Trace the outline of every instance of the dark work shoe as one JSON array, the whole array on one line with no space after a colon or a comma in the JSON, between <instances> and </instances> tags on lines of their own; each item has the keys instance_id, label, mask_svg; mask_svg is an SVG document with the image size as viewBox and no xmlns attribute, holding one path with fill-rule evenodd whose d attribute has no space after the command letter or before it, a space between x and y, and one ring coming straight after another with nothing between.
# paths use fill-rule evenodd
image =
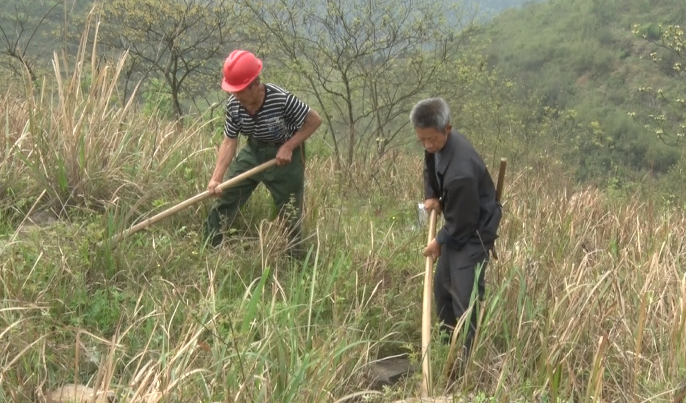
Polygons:
<instances>
[{"instance_id":1,"label":"dark work shoe","mask_svg":"<svg viewBox=\"0 0 686 403\"><path fill-rule=\"evenodd\" d=\"M203 232L203 242L208 244L212 246L213 247L217 247L221 244L223 240L223 236L221 232L215 231L207 231L207 230Z\"/></svg>"},{"instance_id":2,"label":"dark work shoe","mask_svg":"<svg viewBox=\"0 0 686 403\"><path fill-rule=\"evenodd\" d=\"M217 247L221 245L223 240L223 235L220 233L214 233L210 241L211 246L213 247Z\"/></svg>"}]
</instances>

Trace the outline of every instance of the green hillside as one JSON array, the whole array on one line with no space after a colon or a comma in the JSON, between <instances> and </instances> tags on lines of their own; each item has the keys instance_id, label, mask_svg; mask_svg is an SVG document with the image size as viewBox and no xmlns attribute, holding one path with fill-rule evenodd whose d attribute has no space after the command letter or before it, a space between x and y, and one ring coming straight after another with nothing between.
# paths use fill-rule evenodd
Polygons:
<instances>
[{"instance_id":1,"label":"green hillside","mask_svg":"<svg viewBox=\"0 0 686 403\"><path fill-rule=\"evenodd\" d=\"M660 39L660 25L676 24L686 18L686 2L674 0L647 1L643 0L554 0L506 11L496 17L481 35L490 43L487 52L489 62L542 97L548 105L575 110L581 124L596 122L598 138L579 138L570 143L567 153L578 151L579 174L582 179L605 175L608 171L642 177L646 172L659 176L676 163L682 150L659 140L656 134L657 127L649 116L667 114L666 124L676 128L681 122L682 108L669 110L670 104L686 91L686 85L673 68L679 57L676 53L662 49L650 41ZM663 89L665 98L650 96L650 90ZM654 52L660 60L655 63L650 54ZM634 32L634 25L639 23L638 34Z\"/></svg>"}]
</instances>

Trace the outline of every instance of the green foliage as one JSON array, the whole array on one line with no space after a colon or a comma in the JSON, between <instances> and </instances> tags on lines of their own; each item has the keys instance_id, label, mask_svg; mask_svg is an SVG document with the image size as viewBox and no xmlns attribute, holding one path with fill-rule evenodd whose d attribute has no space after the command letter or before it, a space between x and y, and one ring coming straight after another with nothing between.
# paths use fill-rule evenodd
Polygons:
<instances>
[{"instance_id":1,"label":"green foliage","mask_svg":"<svg viewBox=\"0 0 686 403\"><path fill-rule=\"evenodd\" d=\"M668 0L647 3L643 1L607 1L577 0L573 1L553 1L527 6L519 10L509 10L496 17L483 34L491 43L486 52L490 63L502 70L506 76L516 77L523 86L544 99L546 105L563 110L573 108L581 131L565 145L566 162L578 167L578 178L582 180L606 178L618 174L637 180L647 173L658 175L665 173L679 158L679 152L658 141L665 138L658 130L668 131L661 122L672 122L670 134L677 135L683 108L678 104L667 107L653 88L663 88L662 94L672 102L680 98L686 87L681 80L675 80L674 59L658 71L650 63L654 53L641 37L658 39L663 37L660 22L677 21L686 14L683 2ZM602 127L602 139L597 131L585 130L594 121ZM637 125L631 118L644 117ZM633 29L635 23L644 24Z\"/></svg>"},{"instance_id":2,"label":"green foliage","mask_svg":"<svg viewBox=\"0 0 686 403\"><path fill-rule=\"evenodd\" d=\"M173 102L168 85L164 82L158 79L153 78L145 84L143 95L145 102L142 112L149 116L157 115L162 118L167 119L172 118L174 113L172 104Z\"/></svg>"},{"instance_id":3,"label":"green foliage","mask_svg":"<svg viewBox=\"0 0 686 403\"><path fill-rule=\"evenodd\" d=\"M656 193L666 204L677 208L686 209L686 190L683 185L686 180L686 155L682 154L678 162L671 166L669 170L664 176L657 186Z\"/></svg>"},{"instance_id":4,"label":"green foliage","mask_svg":"<svg viewBox=\"0 0 686 403\"><path fill-rule=\"evenodd\" d=\"M686 89L682 86L672 86L673 81L680 83L683 71L682 64L686 62L684 51L686 50L686 38L682 29L677 25L671 25L664 27L660 24L650 24L649 29L655 29L656 33L646 34L646 28L636 24L633 28L633 33L660 47L660 49L650 53L650 58L665 75L670 77L667 88L655 88L648 86L643 86L638 89L642 99L649 105L648 114L637 115L634 111L629 114L643 124L647 132L652 133L659 139L672 145L686 145L686 122L683 117L686 106Z\"/></svg>"}]
</instances>

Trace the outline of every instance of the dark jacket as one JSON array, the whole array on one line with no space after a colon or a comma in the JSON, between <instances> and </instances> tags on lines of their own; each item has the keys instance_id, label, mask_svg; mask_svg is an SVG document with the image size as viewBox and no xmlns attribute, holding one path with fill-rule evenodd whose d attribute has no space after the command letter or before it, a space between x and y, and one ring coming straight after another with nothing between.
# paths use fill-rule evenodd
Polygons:
<instances>
[{"instance_id":1,"label":"dark jacket","mask_svg":"<svg viewBox=\"0 0 686 403\"><path fill-rule=\"evenodd\" d=\"M468 140L456 130L452 130L442 151L439 166L435 168L435 154L425 152L424 179L426 199L439 198L446 224L438 231L436 238L439 243L455 250L461 250L466 244L477 244L490 250L497 237L497 231L502 215L502 206L495 200L496 188L483 160ZM438 179L435 175L438 170Z\"/></svg>"}]
</instances>

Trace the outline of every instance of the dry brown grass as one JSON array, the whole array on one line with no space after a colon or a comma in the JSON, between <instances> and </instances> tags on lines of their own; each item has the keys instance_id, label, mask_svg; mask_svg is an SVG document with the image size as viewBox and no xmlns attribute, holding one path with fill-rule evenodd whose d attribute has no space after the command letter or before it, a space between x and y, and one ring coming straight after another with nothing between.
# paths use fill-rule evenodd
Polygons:
<instances>
[{"instance_id":1,"label":"dry brown grass","mask_svg":"<svg viewBox=\"0 0 686 403\"><path fill-rule=\"evenodd\" d=\"M314 271L293 275L292 268L279 262L279 252L285 247L279 227L263 221L257 236L258 273L230 265L243 280L243 302L229 308L199 310L191 317L178 301L198 307L215 306L221 286L215 280L224 266L221 255L201 263L209 276L196 277L190 288L165 278L167 292L140 295L137 315L122 317L122 325L150 338L142 348L126 353L124 330L114 337L102 363L111 365L99 365L104 388L125 391L129 401L152 402L164 395L180 398L203 392L207 397L220 394L239 402L299 396L300 401L328 401L353 392L360 384L361 370L385 339L416 344L419 329L422 261L418 253L424 238L423 229L413 228L414 206L422 190L405 184L417 183L420 157L408 155L380 168L378 175L390 178L377 188L367 180L360 195L331 186L339 180L329 160L313 159L309 171L306 225L317 228ZM660 209L639 197L613 198L596 189L573 190L552 172L547 176L513 166L505 191L505 216L498 245L499 257L487 271L488 293L474 359L462 386L473 387L504 400L545 395L581 400L640 401L669 396L683 376L686 314L686 282L684 275L686 217L682 212ZM33 306L24 302L26 289L16 283L29 281L47 268L38 260L28 278L6 277L7 300L1 314L5 323L2 377L43 386L52 378L65 379L44 357L62 351L50 343L52 332L38 313L55 302L40 297ZM66 252L60 259L55 248L45 250L43 260L68 262L57 276L75 276L81 264ZM205 332L235 316L232 326L255 323L241 330L234 327L222 343ZM178 238L171 254L190 254L188 241ZM3 392L22 401L23 384L14 384ZM23 378L27 365L39 365L38 379ZM260 272L275 271L275 282L260 284ZM21 265L16 260L3 263L3 270L17 270ZM436 369L444 365L438 345L434 353ZM75 357L60 356L65 370ZM369 177L369 172L358 171L351 178ZM144 318L153 318L154 325L143 328ZM411 396L416 385L410 383L404 393ZM138 270L135 261L122 270ZM58 328L63 336L76 330ZM95 378L79 381L92 385L97 383ZM174 325L171 316L186 318ZM289 383L298 375L301 383ZM438 378L438 391L445 382ZM242 322L253 314L253 322Z\"/></svg>"},{"instance_id":2,"label":"dry brown grass","mask_svg":"<svg viewBox=\"0 0 686 403\"><path fill-rule=\"evenodd\" d=\"M683 260L686 249L686 218L682 212L661 210L637 196L624 201L614 200L595 188L572 192L565 187L549 187L551 180L540 175L531 175L518 185L509 184L503 235L498 245L501 259L488 274L492 293L487 303L492 307L482 333L479 351L483 354L477 361L472 375L481 382L494 382L493 387L507 392L510 385L531 383L532 374L538 383L533 387L541 391L552 390L560 396L572 395L587 401L592 398L608 401L637 401L668 391L659 389L678 383L683 368L686 283Z\"/></svg>"},{"instance_id":3,"label":"dry brown grass","mask_svg":"<svg viewBox=\"0 0 686 403\"><path fill-rule=\"evenodd\" d=\"M93 19L88 18L77 55L53 54L54 80L43 80L39 85L26 81L23 88L17 85L9 88L0 101L0 114L4 119L3 159L0 163L0 171L7 180L3 185L3 196L9 188L12 194L28 199L46 189L48 197L44 198L42 208L48 208L65 217L73 207L101 210L119 205L120 198L138 199L139 203L150 202L160 184L159 173L164 172L168 175L179 175L178 171L187 166L189 159L212 150L202 136L207 123L200 120L189 122L189 129L181 133L173 122L163 122L156 116L146 116L132 112L137 106L138 86L123 100L117 84L128 55L123 53L114 65L101 65L97 55L99 44L88 44L85 39L96 29Z\"/></svg>"},{"instance_id":4,"label":"dry brown grass","mask_svg":"<svg viewBox=\"0 0 686 403\"><path fill-rule=\"evenodd\" d=\"M307 264L293 264L283 260L283 230L261 219L240 249L209 252L198 247L196 235L203 206L197 206L137 236L117 250L90 251L88 245L114 226L120 229L204 189L211 164L202 121L187 125L183 131L132 111L130 104L110 102L119 65L104 69L81 62L70 73L39 89L9 90L0 101L0 113L7 125L0 171L13 191L2 203L0 281L0 398L16 402L35 401L56 386L79 383L102 390L114 390L122 402L195 401L340 402L364 388L363 367L380 352L419 351L424 230L416 225L415 206L421 199L421 154L398 153L377 164L357 162L345 176L337 172L332 158L312 156L308 168L305 225L313 234L314 253ZM619 197L594 188L576 188L559 166L542 159L530 170L523 161L510 160L504 196L505 214L497 246L500 259L487 268L487 297L473 362L460 387L494 396L500 401L570 399L574 401L665 401L683 379L686 365L686 276L686 217L682 211L661 208L643 193ZM99 206L105 213L92 208L68 222L20 233L15 226L38 200L60 211L71 206ZM420 383L414 379L387 397L414 396ZM266 208L266 191L258 192L247 209L261 214ZM439 378L446 351L434 345L434 373ZM445 387L445 379L436 379L437 393Z\"/></svg>"}]
</instances>

